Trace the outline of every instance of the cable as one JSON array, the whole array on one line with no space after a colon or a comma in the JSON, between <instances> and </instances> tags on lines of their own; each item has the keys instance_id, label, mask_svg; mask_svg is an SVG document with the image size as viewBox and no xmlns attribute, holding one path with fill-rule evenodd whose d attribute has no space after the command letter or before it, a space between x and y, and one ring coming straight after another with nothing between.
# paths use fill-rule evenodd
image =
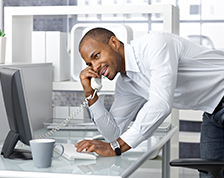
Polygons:
<instances>
[{"instance_id":1,"label":"cable","mask_svg":"<svg viewBox=\"0 0 224 178\"><path fill-rule=\"evenodd\" d=\"M42 135L37 137L36 139L41 139L46 138L50 136L59 130L63 127L67 125L79 112L88 105L88 100L92 99L94 98L97 91L96 89L93 94L94 95L91 95L86 98L85 99L82 104L81 104L79 108L78 108L66 119L57 126L56 128L52 129L46 133Z\"/></svg>"}]
</instances>

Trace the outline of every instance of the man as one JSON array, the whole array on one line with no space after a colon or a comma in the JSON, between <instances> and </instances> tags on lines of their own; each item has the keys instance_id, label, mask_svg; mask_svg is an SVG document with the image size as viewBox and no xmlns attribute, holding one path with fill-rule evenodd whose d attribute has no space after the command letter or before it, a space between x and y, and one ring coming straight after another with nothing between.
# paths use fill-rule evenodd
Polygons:
<instances>
[{"instance_id":1,"label":"man","mask_svg":"<svg viewBox=\"0 0 224 178\"><path fill-rule=\"evenodd\" d=\"M98 78L102 75L111 80L119 73L116 84L114 101L109 112L105 109L96 95L88 102L93 120L101 133L109 143L93 140L83 140L76 145L78 152L86 148L88 152L95 152L102 156L112 156L119 155L119 146L121 153L135 147L151 136L156 129L170 113L172 108L197 110L201 110L205 111L203 118L201 144L201 155L203 158L224 159L224 132L223 128L224 112L224 51L213 50L198 45L176 35L162 32L152 32L138 39L133 40L130 44L124 44L118 40L112 32L103 28L95 28L86 33L80 42L79 49L81 55L88 67L81 71L80 78L84 91L86 97L93 95L94 91L89 84L92 77ZM136 115L135 122L131 128L127 130L128 125Z\"/></svg>"}]
</instances>

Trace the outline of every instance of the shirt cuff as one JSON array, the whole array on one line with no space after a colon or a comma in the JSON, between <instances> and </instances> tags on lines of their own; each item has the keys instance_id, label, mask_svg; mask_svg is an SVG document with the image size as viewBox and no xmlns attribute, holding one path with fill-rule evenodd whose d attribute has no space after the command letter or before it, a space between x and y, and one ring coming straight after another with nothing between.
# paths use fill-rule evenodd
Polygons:
<instances>
[{"instance_id":1,"label":"shirt cuff","mask_svg":"<svg viewBox=\"0 0 224 178\"><path fill-rule=\"evenodd\" d=\"M134 128L132 127L129 129L124 133L120 136L121 139L132 148L134 148L138 146L141 142L147 139L148 138L146 138Z\"/></svg>"},{"instance_id":2,"label":"shirt cuff","mask_svg":"<svg viewBox=\"0 0 224 178\"><path fill-rule=\"evenodd\" d=\"M102 116L103 116L105 112L104 107L101 102L99 98L95 103L90 106L89 107L92 119L93 117L94 119L95 120L96 120Z\"/></svg>"}]
</instances>

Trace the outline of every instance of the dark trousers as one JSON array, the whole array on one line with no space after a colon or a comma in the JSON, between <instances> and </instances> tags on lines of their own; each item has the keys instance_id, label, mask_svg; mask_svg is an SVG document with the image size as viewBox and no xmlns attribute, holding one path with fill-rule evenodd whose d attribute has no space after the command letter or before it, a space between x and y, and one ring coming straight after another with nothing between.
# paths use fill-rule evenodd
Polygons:
<instances>
[{"instance_id":1,"label":"dark trousers","mask_svg":"<svg viewBox=\"0 0 224 178\"><path fill-rule=\"evenodd\" d=\"M201 158L209 159L213 159L224 160L224 98L223 98L213 113L214 114L209 114L205 112L203 115L203 121L201 125L201 133L200 150ZM200 173L200 178L212 178L211 174ZM224 173L223 171L223 175L224 177Z\"/></svg>"}]
</instances>

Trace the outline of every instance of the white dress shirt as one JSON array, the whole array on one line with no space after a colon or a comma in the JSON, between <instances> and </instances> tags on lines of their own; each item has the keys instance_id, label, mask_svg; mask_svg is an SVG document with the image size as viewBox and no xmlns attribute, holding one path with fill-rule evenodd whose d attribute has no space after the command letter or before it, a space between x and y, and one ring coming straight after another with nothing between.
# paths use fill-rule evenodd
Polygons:
<instances>
[{"instance_id":1,"label":"white dress shirt","mask_svg":"<svg viewBox=\"0 0 224 178\"><path fill-rule=\"evenodd\" d=\"M150 33L125 45L125 64L126 74L122 74L117 78L115 92L115 98L109 113L104 107L99 100L90 106L91 115L99 130L109 142L115 140L119 137L133 148L137 146L143 141L151 136L156 129L170 113L172 108L198 110L202 110L211 114L219 102L224 95L224 51L218 50L214 50L200 46L176 35L162 32L150 32ZM135 116L135 122L131 128L127 130L127 126Z\"/></svg>"}]
</instances>

